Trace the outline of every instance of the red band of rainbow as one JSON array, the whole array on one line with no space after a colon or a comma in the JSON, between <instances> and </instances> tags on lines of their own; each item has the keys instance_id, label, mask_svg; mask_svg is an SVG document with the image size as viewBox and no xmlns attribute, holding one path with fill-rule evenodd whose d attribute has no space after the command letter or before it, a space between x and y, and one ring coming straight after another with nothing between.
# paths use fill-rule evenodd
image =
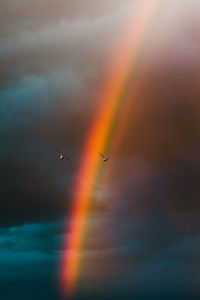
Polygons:
<instances>
[{"instance_id":1,"label":"red band of rainbow","mask_svg":"<svg viewBox=\"0 0 200 300\"><path fill-rule=\"evenodd\" d=\"M95 116L95 121L90 130L83 150L82 159L78 173L81 180L75 185L75 196L71 200L73 204L72 206L69 224L66 229L66 237L63 245L60 272L60 284L63 294L70 296L73 292L79 271L80 263L80 254L85 231L85 224L93 189L92 184L97 176L101 175L100 161L96 153L105 151L108 144L108 138L117 112L121 104L126 105L126 101L122 96L129 76L131 71L137 63L138 56L145 39L159 0L141 0L137 9L133 8L129 19L121 37L119 46L115 49L103 87L101 87L99 102L99 111L97 116Z\"/></svg>"}]
</instances>

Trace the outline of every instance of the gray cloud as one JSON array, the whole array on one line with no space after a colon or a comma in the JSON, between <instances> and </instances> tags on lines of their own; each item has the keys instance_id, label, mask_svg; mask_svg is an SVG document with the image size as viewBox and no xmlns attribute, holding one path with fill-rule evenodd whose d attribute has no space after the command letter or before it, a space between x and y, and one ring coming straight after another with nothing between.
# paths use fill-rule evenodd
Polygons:
<instances>
[{"instance_id":1,"label":"gray cloud","mask_svg":"<svg viewBox=\"0 0 200 300\"><path fill-rule=\"evenodd\" d=\"M56 287L56 280L57 254L57 250L60 245L60 237L59 237L61 225L60 223L36 223L34 224L29 224L1 229L0 232L0 241L1 255L0 260L1 264L0 277L0 291L2 299L13 299L14 296L18 299L25 299L29 298L32 299L37 296L40 300L44 297L48 297L48 299L59 299L59 294Z\"/></svg>"},{"instance_id":2,"label":"gray cloud","mask_svg":"<svg viewBox=\"0 0 200 300\"><path fill-rule=\"evenodd\" d=\"M105 76L105 70L120 37L120 32L133 1L51 1L45 0L38 2L18 0L1 2L0 71L1 75L0 104L0 169L1 195L0 246L2 250L0 277L2 299L59 299L55 286L55 261L61 252L57 246L63 238L63 225L49 222L63 218L68 212L74 182L77 178L77 168L85 137L92 122L100 82ZM118 159L107 185L98 182L94 182L94 202L87 220L89 227L82 252L84 268L80 280L80 299L127 299L179 299L190 299L199 299L199 177L199 128L199 22L199 1L165 0L161 5L153 21L150 33L146 42L138 76L141 81L139 91L130 108L131 115L128 121L122 147L114 154ZM73 164L64 164L56 159L56 150L60 150L72 156ZM130 86L135 83L130 75ZM32 224L18 226L27 222ZM136 9L139 1L135 1Z\"/></svg>"}]
</instances>

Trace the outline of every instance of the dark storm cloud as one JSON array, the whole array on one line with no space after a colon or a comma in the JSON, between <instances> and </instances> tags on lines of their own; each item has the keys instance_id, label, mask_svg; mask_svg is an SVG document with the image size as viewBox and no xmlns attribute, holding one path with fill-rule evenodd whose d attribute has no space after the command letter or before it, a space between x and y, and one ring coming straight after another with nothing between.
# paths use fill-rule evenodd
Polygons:
<instances>
[{"instance_id":1,"label":"dark storm cloud","mask_svg":"<svg viewBox=\"0 0 200 300\"><path fill-rule=\"evenodd\" d=\"M142 163L142 165L136 163L131 165L134 170L130 170L130 167L124 167L124 178L127 178L121 186L121 191L116 196L119 200L121 192L121 198L125 197L130 205L131 204L133 210L141 211L145 209L164 207L164 209L171 213L176 212L199 212L199 182L200 178L199 169L199 158L193 160L184 158L182 159L174 157L174 160L168 162L168 166L164 160L164 165L159 162L159 167L157 164L156 166ZM119 178L116 178L116 182L120 185ZM127 207L124 207L125 214Z\"/></svg>"},{"instance_id":2,"label":"dark storm cloud","mask_svg":"<svg viewBox=\"0 0 200 300\"><path fill-rule=\"evenodd\" d=\"M126 18L131 1L77 1L42 1L38 2L21 1L2 1L1 12L0 66L1 70L0 109L0 176L1 198L0 206L1 216L0 223L3 228L0 232L1 259L0 282L1 299L60 299L56 292L54 275L57 254L61 254L54 245L62 239L62 226L50 223L44 224L45 220L60 219L66 213L76 173L78 159L97 104L98 83L104 75L105 65L118 37L119 29ZM199 3L192 1L165 1L157 14L151 35L145 47L138 76L141 80L141 85L131 110L131 115L112 177L106 187L96 184L94 197L96 202L87 221L90 226L82 253L84 270L80 282L80 299L143 299L199 299L199 247L200 243L199 216L200 145L199 140L200 125L199 118L200 109L199 100ZM75 162L69 165L56 160L56 149L71 155ZM11 224L33 222L40 223L7 228Z\"/></svg>"},{"instance_id":3,"label":"dark storm cloud","mask_svg":"<svg viewBox=\"0 0 200 300\"><path fill-rule=\"evenodd\" d=\"M163 217L162 210L157 213L153 212L141 222L140 218L137 213L132 213L132 220L127 216L123 218L118 215L118 221L115 225L114 231L110 237L115 241L112 247L98 250L92 249L83 253L84 260L83 265L82 277L79 288L80 296L74 297L81 300L84 294L86 299L94 297L108 299L113 296L116 299L123 299L125 292L127 299L134 297L138 299L158 299L161 297L165 299L177 299L177 297L182 297L187 300L190 295L194 299L198 299L199 293L199 253L200 239L199 235L185 237L175 230L167 216ZM105 233L104 228L100 234ZM105 240L101 236L99 239ZM103 218L105 224L106 219Z\"/></svg>"},{"instance_id":4,"label":"dark storm cloud","mask_svg":"<svg viewBox=\"0 0 200 300\"><path fill-rule=\"evenodd\" d=\"M41 300L45 298L52 299L59 299L59 295L56 286L57 279L56 270L58 262L57 257L57 252L61 242L60 232L61 230L62 224L58 223L37 223L33 224L27 224L20 226L6 228L0 230L0 243L1 253L0 260L1 264L0 277L0 293L2 299L33 299L36 297Z\"/></svg>"},{"instance_id":5,"label":"dark storm cloud","mask_svg":"<svg viewBox=\"0 0 200 300\"><path fill-rule=\"evenodd\" d=\"M92 17L87 9L83 10L84 3L75 5L68 2L54 9L54 4L49 5L48 1L35 5L35 3L19 1L14 4L3 2L4 12L1 19L2 42L0 50L1 80L0 96L1 100L0 115L1 119L0 130L1 145L0 149L1 167L1 209L2 213L1 224L6 224L46 218L52 218L65 214L69 199L67 195L71 190L71 184L73 180L75 163L70 166L63 164L56 160L56 150L60 150L71 156L76 163L81 151L83 141L91 121L93 107L97 104L91 102L96 95L94 91L100 72L97 66L101 64L104 54L108 51L109 45L106 40L113 40L109 37L127 13L127 6L120 8L121 2L112 9L109 4L101 3L102 10L96 9L100 7L96 2L90 7L95 16ZM74 17L68 18L74 8L77 13ZM91 109L84 109L90 104ZM39 14L35 18L37 10Z\"/></svg>"},{"instance_id":6,"label":"dark storm cloud","mask_svg":"<svg viewBox=\"0 0 200 300\"><path fill-rule=\"evenodd\" d=\"M61 150L75 159L78 158L73 154L76 143L81 143L81 137L83 136L85 127L83 125L86 116L80 112L78 102L79 100L75 98L77 94L77 89L84 91L85 87L81 83L74 74L69 72L58 79L57 73L55 72L45 76L27 76L17 81L12 87L0 89L1 104L0 117L1 117L0 132L1 144L0 148L1 166L0 172L1 180L1 209L2 213L1 224L5 223L14 222L26 221L50 216L53 217L66 211L67 203L66 193L73 175L73 164L60 163L56 158L56 150ZM65 100L62 90L64 86L69 86L69 96L74 98L78 103L70 104L69 99ZM79 123L74 124L74 115L79 116Z\"/></svg>"},{"instance_id":7,"label":"dark storm cloud","mask_svg":"<svg viewBox=\"0 0 200 300\"><path fill-rule=\"evenodd\" d=\"M0 130L1 144L0 150L1 160L1 168L0 172L1 180L1 209L2 213L1 220L1 224L12 221L29 220L33 214L35 218L40 218L43 214L49 210L45 207L48 206L51 216L54 212L59 210L55 204L55 198L60 203L61 194L56 183L56 176L55 149L48 150L48 143L39 137L39 133L41 129L43 121L47 116L51 106L52 92L46 80L41 77L30 77L22 80L13 87L9 89L3 89L0 91L1 99L1 126ZM52 166L48 164L52 161ZM51 169L51 174L48 170Z\"/></svg>"},{"instance_id":8,"label":"dark storm cloud","mask_svg":"<svg viewBox=\"0 0 200 300\"><path fill-rule=\"evenodd\" d=\"M199 263L199 254L200 238L198 201L193 195L192 190L198 188L193 175L197 170L191 162L177 161L171 165L159 164L160 169L152 163L139 159L130 163L130 161L118 161L115 171L114 180L107 188L111 196L106 198L106 212L95 215L94 211L89 221L90 226L85 239L85 247L82 251L83 263L79 289L80 294L74 299L82 299L84 294L86 299L92 297L108 299L112 297L116 299L124 299L124 292L127 299L135 297L139 299L189 299L187 298L198 299L200 274ZM187 177L184 181L183 173ZM121 177L125 178L122 183ZM197 179L200 177L197 172Z\"/></svg>"}]
</instances>

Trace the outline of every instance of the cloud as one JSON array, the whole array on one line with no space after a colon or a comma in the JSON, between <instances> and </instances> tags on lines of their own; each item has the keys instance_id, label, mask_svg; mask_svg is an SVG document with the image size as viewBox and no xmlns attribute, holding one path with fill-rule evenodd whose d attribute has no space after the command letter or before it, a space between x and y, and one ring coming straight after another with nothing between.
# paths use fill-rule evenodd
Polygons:
<instances>
[{"instance_id":1,"label":"cloud","mask_svg":"<svg viewBox=\"0 0 200 300\"><path fill-rule=\"evenodd\" d=\"M2 40L2 44L0 51L1 68L3 73L1 80L2 84L6 84L16 78L20 74L24 77L24 73L39 74L57 69L65 71L72 67L72 70L76 69L80 73L86 70L93 70L93 76L97 77L98 71L102 63L105 64L105 55L112 46L112 44L116 38L116 28L120 28L120 25L127 14L129 7L127 4L120 5L120 1L112 10L96 16L92 17L86 13L81 16L77 16L71 19L68 15L69 12L66 6L70 6L69 2L62 3L61 10L62 13L55 18L51 19L51 11L54 15L54 11L47 9L53 5L43 2L43 4L49 12L49 17L41 24L34 19L33 22L36 26L27 26L27 20L21 23L20 15L13 25L11 33L7 39ZM5 24L5 31L10 29L10 22ZM82 2L77 5L78 9ZM60 8L58 2L56 7ZM27 12L24 10L25 18ZM25 4L21 3L19 7Z\"/></svg>"},{"instance_id":2,"label":"cloud","mask_svg":"<svg viewBox=\"0 0 200 300\"><path fill-rule=\"evenodd\" d=\"M60 222L67 213L73 190L74 182L77 178L78 165L84 142L98 105L99 82L103 79L117 41L121 38L119 34L133 1L42 1L36 5L31 1L2 1L0 63L1 68L0 111L0 157L1 217L0 244L2 251L1 259L0 284L2 299L59 299L55 285L57 270L55 266L63 234ZM199 298L199 176L199 127L199 22L197 1L163 1L156 15L144 48L144 54L136 77L140 84L131 105L122 147L114 155L118 158L107 184L100 182L94 184L94 202L87 220L88 229L81 255L83 259L83 269L80 279L80 299L131 299L135 297L145 299ZM64 164L56 159L56 149L72 156L72 165ZM130 87L134 84L135 77L130 80ZM135 9L139 1L135 1Z\"/></svg>"},{"instance_id":3,"label":"cloud","mask_svg":"<svg viewBox=\"0 0 200 300\"><path fill-rule=\"evenodd\" d=\"M38 299L44 299L41 297L48 297L48 299L59 299L59 295L57 289L55 281L56 281L57 250L60 245L60 228L62 227L61 223L34 223L24 225L6 228L0 230L0 239L1 255L0 260L1 264L0 277L0 292L3 299L27 299L27 298L34 299L37 294Z\"/></svg>"},{"instance_id":4,"label":"cloud","mask_svg":"<svg viewBox=\"0 0 200 300\"><path fill-rule=\"evenodd\" d=\"M1 150L2 166L1 171L3 198L2 211L6 211L11 202L18 212L17 220L24 217L26 208L31 204L35 217L41 211L47 217L55 211L60 215L68 200L66 193L71 192L70 187L75 175L74 170L75 164L67 169L62 164L56 164L55 157L55 150L59 148L77 158L80 154L85 136L91 124L94 110L96 104L97 83L101 69L97 68L105 58L105 53L99 45L108 50L106 43L102 43L102 38L108 39L126 15L129 4L123 5L120 1L118 6L91 19L84 14L70 19L61 17L54 21L50 19L39 27L25 29L20 22L17 32L1 48L1 56L5 69L5 80L0 91L2 101L0 114L1 120ZM138 93L138 100L133 99L131 108L132 116L129 120L124 141L123 148L119 154L123 158L138 157L147 162L143 171L143 165L138 165L137 170L143 177L137 180L137 184L132 192L132 180L136 175L130 172L128 179L123 181L122 193L126 194L125 190L131 188L130 197L136 197L135 205L140 207L149 205L147 200L150 188L152 193L151 200L162 198L163 204L169 203L170 210L198 209L198 170L194 167L198 160L199 103L198 82L198 64L192 69L187 59L177 63L177 49L175 44L174 49L163 63L162 59L168 50L161 49L158 61L145 59L145 67L141 69L141 88ZM176 22L174 31L178 34L183 20L189 22L191 15L184 7L184 19L181 12ZM169 14L161 8L159 16L166 13L164 32L168 32ZM158 168L158 174L154 174L154 170L149 170L148 164L152 164L152 168ZM155 49L150 47L149 56L153 57ZM64 48L63 31L68 38ZM182 172L187 172L186 180L180 176ZM125 173L127 169L124 165L120 172ZM193 192L191 201L189 193L191 188ZM170 4L166 4L169 10L173 9ZM7 63L6 58L15 60ZM167 35L165 42L167 42L171 35ZM183 189L179 190L179 185L184 185ZM180 39L185 42L183 33ZM190 161L195 152L196 158ZM56 60L52 60L51 51ZM51 40L53 47L48 47ZM174 9L179 7L178 1ZM9 50L6 54L2 49ZM14 67L14 61L19 67ZM33 179L37 187L34 188ZM156 185L160 186L156 192ZM152 45L155 41L152 36ZM175 161L181 156L179 162ZM195 181L190 181L191 176ZM106 189L106 193L111 192Z\"/></svg>"},{"instance_id":5,"label":"cloud","mask_svg":"<svg viewBox=\"0 0 200 300\"><path fill-rule=\"evenodd\" d=\"M175 232L172 225L170 229L170 221L163 217L161 212L159 217L156 214L149 216L142 225L139 221L139 216L135 213L133 218L127 216L126 220L118 217L117 226L116 223L110 238L113 243L112 247L87 250L82 250L82 269L78 288L80 295L75 299L80 299L84 296L89 299L95 296L107 299L112 296L118 299L123 299L125 293L131 298L133 295L143 299L166 297L166 299L176 299L183 296L186 300L192 292L192 297L197 300L199 293L198 285L199 279L199 247L200 243L199 234L193 237L189 236L185 237L177 231ZM97 231L96 239L107 241L107 233L103 226L101 234ZM95 237L94 236L87 239L86 246L89 240Z\"/></svg>"}]
</instances>

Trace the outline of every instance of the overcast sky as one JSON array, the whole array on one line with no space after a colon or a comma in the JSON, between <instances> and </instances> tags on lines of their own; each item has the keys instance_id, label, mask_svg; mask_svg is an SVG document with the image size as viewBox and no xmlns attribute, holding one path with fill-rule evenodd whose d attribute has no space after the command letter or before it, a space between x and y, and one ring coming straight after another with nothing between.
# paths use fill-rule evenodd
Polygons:
<instances>
[{"instance_id":1,"label":"overcast sky","mask_svg":"<svg viewBox=\"0 0 200 300\"><path fill-rule=\"evenodd\" d=\"M60 299L58 277L64 224L68 218L68 208L73 191L72 186L77 177L78 160L83 150L83 145L98 105L94 100L107 70L107 64L120 41L120 35L132 8L137 15L138 0L40 0L1 0L0 25L0 186L1 190L0 211L0 300ZM200 263L200 156L200 88L200 4L198 0L161 0L145 48L139 71L141 85L131 106L131 117L127 124L122 146L118 152L119 160L114 166L115 170L106 187L97 182L94 193L94 206L88 218L90 224L82 251L83 263L76 299L166 299L199 299ZM64 164L56 159L56 149L71 156L72 164Z\"/></svg>"}]
</instances>

